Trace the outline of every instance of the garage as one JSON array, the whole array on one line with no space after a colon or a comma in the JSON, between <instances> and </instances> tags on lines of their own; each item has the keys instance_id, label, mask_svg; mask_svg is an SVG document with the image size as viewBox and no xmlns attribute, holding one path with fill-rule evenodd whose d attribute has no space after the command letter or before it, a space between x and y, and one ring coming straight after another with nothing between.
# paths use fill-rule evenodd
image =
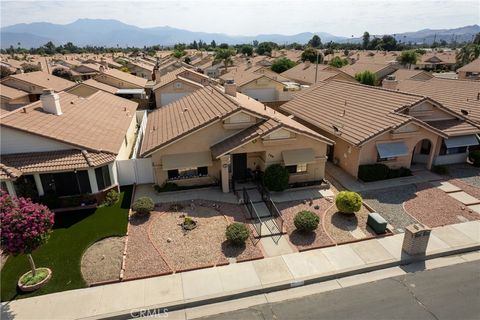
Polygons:
<instances>
[{"instance_id":1,"label":"garage","mask_svg":"<svg viewBox=\"0 0 480 320\"><path fill-rule=\"evenodd\" d=\"M245 89L243 93L250 97L262 102L268 102L275 101L277 100L276 96L276 92L275 88L263 88L261 89Z\"/></svg>"},{"instance_id":2,"label":"garage","mask_svg":"<svg viewBox=\"0 0 480 320\"><path fill-rule=\"evenodd\" d=\"M162 106L166 105L183 97L191 93L192 92L183 92L179 93L162 93L160 99L161 97L161 106Z\"/></svg>"}]
</instances>

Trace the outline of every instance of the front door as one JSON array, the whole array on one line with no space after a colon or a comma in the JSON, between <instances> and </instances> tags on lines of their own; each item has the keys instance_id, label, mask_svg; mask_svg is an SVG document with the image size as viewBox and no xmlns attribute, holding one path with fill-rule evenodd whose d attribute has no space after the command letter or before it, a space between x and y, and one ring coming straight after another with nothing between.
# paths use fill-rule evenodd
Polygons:
<instances>
[{"instance_id":1,"label":"front door","mask_svg":"<svg viewBox=\"0 0 480 320\"><path fill-rule=\"evenodd\" d=\"M236 181L243 181L246 179L247 175L247 154L245 153L240 153L238 154L233 154L232 157L233 175L233 179Z\"/></svg>"}]
</instances>

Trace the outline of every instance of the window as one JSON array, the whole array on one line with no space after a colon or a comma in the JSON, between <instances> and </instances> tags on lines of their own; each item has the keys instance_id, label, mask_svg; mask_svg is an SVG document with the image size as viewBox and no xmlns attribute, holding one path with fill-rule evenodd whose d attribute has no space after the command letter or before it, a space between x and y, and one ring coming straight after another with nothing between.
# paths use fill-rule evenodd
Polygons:
<instances>
[{"instance_id":1,"label":"window","mask_svg":"<svg viewBox=\"0 0 480 320\"><path fill-rule=\"evenodd\" d=\"M95 174L97 182L98 189L101 190L105 189L111 186L111 182L109 170L108 165L101 167L95 169Z\"/></svg>"},{"instance_id":2,"label":"window","mask_svg":"<svg viewBox=\"0 0 480 320\"><path fill-rule=\"evenodd\" d=\"M299 163L301 164L293 165L285 166L285 167L290 174L301 173L307 172L307 164L305 163Z\"/></svg>"},{"instance_id":3,"label":"window","mask_svg":"<svg viewBox=\"0 0 480 320\"><path fill-rule=\"evenodd\" d=\"M44 191L46 194L50 193L59 196L68 196L81 194L86 193L91 193L90 184L87 171L81 170L82 171L44 174L40 174L40 178Z\"/></svg>"},{"instance_id":4,"label":"window","mask_svg":"<svg viewBox=\"0 0 480 320\"><path fill-rule=\"evenodd\" d=\"M208 174L208 167L193 167L191 168L186 168L169 170L167 171L167 175L169 180L184 179L190 178L207 176Z\"/></svg>"},{"instance_id":5,"label":"window","mask_svg":"<svg viewBox=\"0 0 480 320\"><path fill-rule=\"evenodd\" d=\"M466 153L467 151L467 147L465 146L451 148L447 148L444 141L442 141L442 144L440 150L439 155L444 155L459 154Z\"/></svg>"}]
</instances>

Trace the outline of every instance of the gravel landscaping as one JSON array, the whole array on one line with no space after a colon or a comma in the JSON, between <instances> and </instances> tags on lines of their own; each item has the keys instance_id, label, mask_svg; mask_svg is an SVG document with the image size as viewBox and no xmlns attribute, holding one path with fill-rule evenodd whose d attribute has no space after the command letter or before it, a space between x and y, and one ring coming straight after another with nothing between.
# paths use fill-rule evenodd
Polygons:
<instances>
[{"instance_id":1,"label":"gravel landscaping","mask_svg":"<svg viewBox=\"0 0 480 320\"><path fill-rule=\"evenodd\" d=\"M334 204L323 198L313 200L312 206L308 201L305 205L302 201L293 201L278 203L276 203L277 207L281 213L288 236L291 243L301 250L333 245L336 243L325 233L322 222L323 213ZM320 222L316 230L316 231L308 233L297 232L293 221L296 214L304 210L311 211L318 215L320 219ZM315 209L318 204L319 208Z\"/></svg>"},{"instance_id":2,"label":"gravel landscaping","mask_svg":"<svg viewBox=\"0 0 480 320\"><path fill-rule=\"evenodd\" d=\"M82 257L81 264L81 269L82 275L85 281L88 285L95 283L109 281L119 280L125 241L125 237L109 237L95 243L87 249Z\"/></svg>"},{"instance_id":3,"label":"gravel landscaping","mask_svg":"<svg viewBox=\"0 0 480 320\"><path fill-rule=\"evenodd\" d=\"M437 227L449 224L453 224L463 222L466 220L478 220L480 217L478 213L472 212L460 202L451 197L443 191L433 186L429 183L416 184L417 188L416 197L407 201L404 206L406 211L421 223L431 227Z\"/></svg>"},{"instance_id":4,"label":"gravel landscaping","mask_svg":"<svg viewBox=\"0 0 480 320\"><path fill-rule=\"evenodd\" d=\"M476 187L468 183L463 180L457 179L450 179L452 180L448 180L448 182L460 188L467 193L472 196L480 200L480 186L478 187Z\"/></svg>"},{"instance_id":5,"label":"gravel landscaping","mask_svg":"<svg viewBox=\"0 0 480 320\"><path fill-rule=\"evenodd\" d=\"M244 246L234 247L225 238L225 229L232 221L245 222L244 208L237 205L210 201L198 200L193 202L180 202L175 204L180 206L177 210L167 203L156 207L145 222L137 225L131 223L127 251L127 259L125 277L135 277L151 275L167 272L177 272L229 263L231 258L238 262L248 260L264 258L258 240L254 246L252 239L248 239ZM186 215L196 221L196 228L187 231L183 229L181 225Z\"/></svg>"},{"instance_id":6,"label":"gravel landscaping","mask_svg":"<svg viewBox=\"0 0 480 320\"><path fill-rule=\"evenodd\" d=\"M354 214L346 214L339 212L335 206L331 206L325 213L325 229L334 241L338 244L376 236L376 233L367 226L367 221L369 212L368 209L363 206L361 207L360 211Z\"/></svg>"},{"instance_id":7,"label":"gravel landscaping","mask_svg":"<svg viewBox=\"0 0 480 320\"><path fill-rule=\"evenodd\" d=\"M463 182L475 187L480 188L480 168L473 167L472 165L466 164L458 164L454 165L448 165L448 175L453 178L461 180Z\"/></svg>"},{"instance_id":8,"label":"gravel landscaping","mask_svg":"<svg viewBox=\"0 0 480 320\"><path fill-rule=\"evenodd\" d=\"M410 185L366 192L362 194L363 200L386 219L394 228L393 232L398 233L403 232L406 226L416 223L415 219L413 218L404 210L403 203L415 197L415 193L417 189L415 185Z\"/></svg>"}]
</instances>

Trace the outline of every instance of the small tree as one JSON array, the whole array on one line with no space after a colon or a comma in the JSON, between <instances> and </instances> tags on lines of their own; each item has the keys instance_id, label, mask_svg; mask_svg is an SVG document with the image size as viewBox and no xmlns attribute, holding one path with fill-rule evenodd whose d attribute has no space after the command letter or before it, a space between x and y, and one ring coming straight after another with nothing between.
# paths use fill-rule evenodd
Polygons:
<instances>
[{"instance_id":1,"label":"small tree","mask_svg":"<svg viewBox=\"0 0 480 320\"><path fill-rule=\"evenodd\" d=\"M332 67L340 68L346 65L348 65L348 60L345 58L343 59L337 56L335 57L334 57L330 60L329 65L334 66Z\"/></svg>"},{"instance_id":2,"label":"small tree","mask_svg":"<svg viewBox=\"0 0 480 320\"><path fill-rule=\"evenodd\" d=\"M287 58L279 58L274 61L271 67L272 71L276 72L277 73L281 73L295 66L295 62Z\"/></svg>"},{"instance_id":3,"label":"small tree","mask_svg":"<svg viewBox=\"0 0 480 320\"><path fill-rule=\"evenodd\" d=\"M354 213L360 210L362 205L362 201L363 201L361 197L358 193L354 192L346 191L342 191L337 194L337 195L335 199L335 203L338 210L343 213Z\"/></svg>"},{"instance_id":4,"label":"small tree","mask_svg":"<svg viewBox=\"0 0 480 320\"><path fill-rule=\"evenodd\" d=\"M321 44L321 40L320 37L318 35L314 35L310 41L308 43L311 47L316 48L320 47L322 43Z\"/></svg>"},{"instance_id":5,"label":"small tree","mask_svg":"<svg viewBox=\"0 0 480 320\"><path fill-rule=\"evenodd\" d=\"M323 57L322 53L315 49L311 47L307 47L303 52L301 56L301 60L305 62L305 61L309 61L312 63L316 63L317 61L317 54L318 56L318 64L323 63Z\"/></svg>"},{"instance_id":6,"label":"small tree","mask_svg":"<svg viewBox=\"0 0 480 320\"><path fill-rule=\"evenodd\" d=\"M373 73L367 70L364 71L356 74L355 75L355 79L361 83L362 84L374 86L376 83L376 75Z\"/></svg>"},{"instance_id":7,"label":"small tree","mask_svg":"<svg viewBox=\"0 0 480 320\"><path fill-rule=\"evenodd\" d=\"M0 68L0 79L2 79L13 74L13 73L7 66L1 65Z\"/></svg>"},{"instance_id":8,"label":"small tree","mask_svg":"<svg viewBox=\"0 0 480 320\"><path fill-rule=\"evenodd\" d=\"M56 68L52 71L52 75L63 78L67 80L72 80L73 76L72 72L70 70L63 68Z\"/></svg>"},{"instance_id":9,"label":"small tree","mask_svg":"<svg viewBox=\"0 0 480 320\"><path fill-rule=\"evenodd\" d=\"M0 191L0 212L1 234L1 247L4 252L11 255L16 256L20 254L26 254L29 260L32 276L36 276L36 267L32 256L32 252L43 244L48 240L50 231L54 223L54 214L44 205L34 203L29 199L12 197L3 191Z\"/></svg>"},{"instance_id":10,"label":"small tree","mask_svg":"<svg viewBox=\"0 0 480 320\"><path fill-rule=\"evenodd\" d=\"M242 223L236 222L233 223L227 226L226 231L226 237L232 244L236 245L240 245L244 244L247 239L248 239L250 232L246 225Z\"/></svg>"},{"instance_id":11,"label":"small tree","mask_svg":"<svg viewBox=\"0 0 480 320\"><path fill-rule=\"evenodd\" d=\"M249 45L245 45L241 47L240 52L244 55L248 56L252 56L253 54L253 46Z\"/></svg>"},{"instance_id":12,"label":"small tree","mask_svg":"<svg viewBox=\"0 0 480 320\"><path fill-rule=\"evenodd\" d=\"M226 48L228 49L220 48L222 49L218 49L215 55L214 62L215 63L223 62L226 72L228 69L228 65L232 65L233 61L232 56L236 55L235 54L235 50Z\"/></svg>"},{"instance_id":13,"label":"small tree","mask_svg":"<svg viewBox=\"0 0 480 320\"><path fill-rule=\"evenodd\" d=\"M406 66L408 65L408 69L410 69L412 64L416 64L417 60L418 60L420 55L414 50L407 50L401 52L400 56L397 57L397 60L401 65Z\"/></svg>"},{"instance_id":14,"label":"small tree","mask_svg":"<svg viewBox=\"0 0 480 320\"><path fill-rule=\"evenodd\" d=\"M294 224L297 230L306 232L310 232L316 230L318 226L320 220L318 216L314 213L309 211L301 211L296 214L294 218Z\"/></svg>"},{"instance_id":15,"label":"small tree","mask_svg":"<svg viewBox=\"0 0 480 320\"><path fill-rule=\"evenodd\" d=\"M41 68L37 65L31 64L27 64L22 67L24 73L28 73L32 72L41 71Z\"/></svg>"},{"instance_id":16,"label":"small tree","mask_svg":"<svg viewBox=\"0 0 480 320\"><path fill-rule=\"evenodd\" d=\"M287 169L279 164L274 164L266 168L263 180L265 185L269 190L276 191L281 191L285 190L288 186L289 177L289 173Z\"/></svg>"}]
</instances>

